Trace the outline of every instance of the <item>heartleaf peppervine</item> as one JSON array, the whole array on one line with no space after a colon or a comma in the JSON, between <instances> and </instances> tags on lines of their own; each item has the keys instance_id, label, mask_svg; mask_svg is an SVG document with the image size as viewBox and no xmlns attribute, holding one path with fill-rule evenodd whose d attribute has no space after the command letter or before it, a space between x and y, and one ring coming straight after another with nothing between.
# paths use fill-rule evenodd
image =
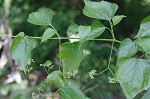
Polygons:
<instances>
[{"instance_id":1,"label":"heartleaf peppervine","mask_svg":"<svg viewBox=\"0 0 150 99\"><path fill-rule=\"evenodd\" d=\"M76 71L84 58L83 49L83 45L85 41L101 41L112 42L108 65L106 69L99 73L95 70L90 70L89 75L93 80L95 75L99 75L103 73L108 70L112 73L112 77L113 78L109 77L110 83L119 83L127 99L133 99L136 95L144 90L148 90L150 86L150 60L141 57L150 55L150 16L146 17L141 23L140 28L137 34L133 40L127 38L122 41L117 40L115 37L113 28L126 16L122 15L115 15L115 14L119 7L117 4L104 1L96 2L88 0L84 0L85 5L83 9L83 14L88 17L100 20L108 21L111 27L105 27L102 23L98 22L94 23L90 26L77 25L76 23L71 24L68 29L67 32L68 37L61 37L55 28L52 24L52 21L54 13L52 9L46 8L42 8L35 12L30 13L27 21L33 24L43 26L50 26L44 32L42 37L34 37L28 36L21 32L15 36L11 36L9 37L13 37L13 41L11 45L10 51L12 58L14 58L25 72L28 71L27 65L29 58L30 60L32 50L38 46L39 46L37 40L41 40L41 44L45 41L54 39L59 41L59 56L62 66L62 72L60 65L58 70L51 72L48 70L52 69L52 63L48 60L43 64L39 65L44 67L48 75L45 81L47 84L52 83L60 88L54 93L58 93L62 99L89 99L82 91L77 83L73 81L70 77L75 76L77 72ZM117 60L115 73L114 74L110 67L113 50L115 42L120 44L118 56ZM53 93L50 91L45 95L39 93L43 90L40 86L38 89L39 94L33 93L33 97L36 98L47 96L52 96L53 98ZM105 32L106 29L109 30L112 36L112 39L102 39L96 38ZM79 40L73 43L69 42L61 43L63 39L69 40L70 39ZM138 58L134 55L141 51L143 55ZM80 36L77 38L73 38L72 35L77 34ZM8 36L10 35L0 35L3 36ZM141 99L146 99L145 96ZM53 37L55 34L57 37Z\"/></svg>"}]
</instances>

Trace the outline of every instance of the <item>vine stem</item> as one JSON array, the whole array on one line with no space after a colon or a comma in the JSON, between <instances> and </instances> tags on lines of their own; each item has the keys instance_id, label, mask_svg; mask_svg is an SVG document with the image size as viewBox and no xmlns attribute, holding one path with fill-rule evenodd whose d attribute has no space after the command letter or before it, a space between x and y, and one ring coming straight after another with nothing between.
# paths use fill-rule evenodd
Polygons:
<instances>
[{"instance_id":1,"label":"vine stem","mask_svg":"<svg viewBox=\"0 0 150 99\"><path fill-rule=\"evenodd\" d=\"M114 45L114 41L113 41L110 54L109 59L108 68L109 70L112 74L114 77L114 74L111 69L110 66L111 61L112 57L113 47Z\"/></svg>"},{"instance_id":2,"label":"vine stem","mask_svg":"<svg viewBox=\"0 0 150 99\"><path fill-rule=\"evenodd\" d=\"M49 25L55 30L56 30L54 26L51 24ZM60 37L60 36L57 31L56 34L58 37L59 39Z\"/></svg>"},{"instance_id":3,"label":"vine stem","mask_svg":"<svg viewBox=\"0 0 150 99\"><path fill-rule=\"evenodd\" d=\"M45 72L46 70L47 76L49 74L46 68L44 66Z\"/></svg>"},{"instance_id":4,"label":"vine stem","mask_svg":"<svg viewBox=\"0 0 150 99\"><path fill-rule=\"evenodd\" d=\"M110 53L108 65L106 69L105 69L101 72L96 74L96 75L100 75L106 71L109 70L114 77L114 74L110 67L112 56L114 44L115 44L116 40L113 29L113 25L111 21L109 21L110 25L111 28L109 28L111 29L107 28L111 33L113 39L112 40L112 44ZM122 43L120 40L118 43ZM117 41L118 41L118 40L117 39Z\"/></svg>"},{"instance_id":5,"label":"vine stem","mask_svg":"<svg viewBox=\"0 0 150 99\"><path fill-rule=\"evenodd\" d=\"M61 71L61 67L60 66L62 65L61 58L61 53L60 49L61 41L61 36L57 33L59 32L56 32L57 38L58 36L59 44L59 55L60 63L59 70L62 75L63 76L64 76L62 72ZM53 25L51 23L50 25L53 29L57 31Z\"/></svg>"},{"instance_id":6,"label":"vine stem","mask_svg":"<svg viewBox=\"0 0 150 99\"><path fill-rule=\"evenodd\" d=\"M137 59L140 59L145 56L143 55L142 55Z\"/></svg>"},{"instance_id":7,"label":"vine stem","mask_svg":"<svg viewBox=\"0 0 150 99\"><path fill-rule=\"evenodd\" d=\"M109 69L108 67L101 72L97 74L94 75L100 75Z\"/></svg>"},{"instance_id":8,"label":"vine stem","mask_svg":"<svg viewBox=\"0 0 150 99\"><path fill-rule=\"evenodd\" d=\"M109 59L108 65L106 69L105 69L101 72L95 75L100 75L106 71L109 70L114 77L114 74L111 69L110 66L112 55L113 49L112 51L114 44L114 43L113 41L110 54Z\"/></svg>"},{"instance_id":9,"label":"vine stem","mask_svg":"<svg viewBox=\"0 0 150 99\"><path fill-rule=\"evenodd\" d=\"M111 28L109 28L111 29L107 28L111 33L113 39L88 39L86 40L97 41L103 41L112 42L111 51L110 53L108 67L106 69L101 72L95 75L99 75L103 73L108 70L112 73L113 76L114 74L111 69L110 66L112 55L113 49L112 51L115 42L119 43L123 43L122 42L116 39L114 35L113 29L113 25L111 21L109 21ZM59 40L59 47L60 49L61 41L62 40L77 39L79 40L81 38L76 38L62 37L56 32L57 37L55 38L49 38L49 40ZM10 38L15 37L21 37L19 36L15 35L17 36L5 35L0 35L0 37L4 36L8 37L12 37ZM36 39L40 39L41 41L42 37L36 37L28 36L28 38ZM54 26L50 24L51 27L55 30L56 30ZM62 74L60 67L59 65L59 70ZM60 56L61 54L60 50L59 53L60 51L59 56L61 58Z\"/></svg>"},{"instance_id":10,"label":"vine stem","mask_svg":"<svg viewBox=\"0 0 150 99\"><path fill-rule=\"evenodd\" d=\"M89 39L87 40L94 41L101 41L114 42L112 41L119 43L123 43L121 41L114 39L116 40L112 39ZM81 38L76 38L62 37L57 37L55 38L49 38L49 40L60 40L58 39L64 40L75 39L79 39ZM28 38L37 39L42 39L42 37L36 37L28 36ZM18 36L3 35L0 35L0 37L4 36L11 37L20 37Z\"/></svg>"},{"instance_id":11,"label":"vine stem","mask_svg":"<svg viewBox=\"0 0 150 99\"><path fill-rule=\"evenodd\" d=\"M113 49L115 42L113 41L112 43L111 50L109 58L108 68L112 75L114 76L114 74L111 69L110 66L110 64L111 62ZM110 30L113 40L116 40L113 29L113 25L111 21L109 21L111 28Z\"/></svg>"}]
</instances>

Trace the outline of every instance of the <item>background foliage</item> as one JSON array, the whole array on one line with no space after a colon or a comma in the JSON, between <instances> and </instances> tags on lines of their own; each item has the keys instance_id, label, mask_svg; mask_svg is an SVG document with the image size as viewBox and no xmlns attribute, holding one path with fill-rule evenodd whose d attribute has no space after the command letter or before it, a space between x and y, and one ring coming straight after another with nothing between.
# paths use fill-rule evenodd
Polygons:
<instances>
[{"instance_id":1,"label":"background foliage","mask_svg":"<svg viewBox=\"0 0 150 99\"><path fill-rule=\"evenodd\" d=\"M37 36L42 36L43 32L48 27L44 27L36 26L31 24L26 21L29 14L30 13L37 10L42 7L45 7L53 9L55 14L52 24L54 25L62 37L67 35L67 28L71 23L75 22L80 25L81 24L87 25L91 23L97 21L86 17L82 14L83 3L84 4L82 0L43 0L45 1L39 0L13 0L11 3L10 14L9 19L10 25L13 31L13 35L15 35L22 31L26 33L26 35ZM86 42L84 46L86 47L84 51L86 55L85 59L82 62L78 74L75 79L80 85L84 93L89 97L93 99L125 99L120 87L116 84L110 84L108 78L111 75L108 71L92 80L89 78L88 73L92 69L96 69L97 71L101 71L105 69L107 65L111 46L109 43L97 42L91 41L93 42ZM15 82L8 84L4 83L7 78L7 76L11 71L8 63L4 68L0 69L0 98L13 99L26 99L30 99L31 93L35 89L36 85L40 85L42 81L46 77L46 73L43 68L40 67L40 64L44 63L48 59L52 61L55 69L59 63L57 54L58 50L58 41L52 39L51 41L44 43L33 51L33 55L32 57L35 62L31 64L34 69L30 74L22 75L23 82L20 84L16 84ZM149 8L150 1L148 0L107 0L110 2L114 2L118 4L120 8L117 14L119 15L123 14L127 16L120 24L116 26L115 31L117 39L122 40L127 37L131 38L135 36L138 30L141 20L150 14L150 6ZM113 55L112 61L111 68L114 69L116 64L116 59L118 51L117 48L112 49L117 53ZM4 8L3 4L4 0L0 0L0 17L2 22L2 19ZM108 33L102 34L102 38L109 38L112 36ZM108 26L108 23L101 22ZM53 88L54 92L57 88ZM94 1L100 1L96 0ZM62 41L63 42L66 40Z\"/></svg>"}]
</instances>

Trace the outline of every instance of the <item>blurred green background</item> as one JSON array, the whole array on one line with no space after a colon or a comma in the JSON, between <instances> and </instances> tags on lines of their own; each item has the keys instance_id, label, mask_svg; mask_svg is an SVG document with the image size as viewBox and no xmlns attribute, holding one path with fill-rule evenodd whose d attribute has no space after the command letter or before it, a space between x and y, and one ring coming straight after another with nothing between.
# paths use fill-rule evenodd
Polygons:
<instances>
[{"instance_id":1,"label":"blurred green background","mask_svg":"<svg viewBox=\"0 0 150 99\"><path fill-rule=\"evenodd\" d=\"M10 6L8 20L13 32L13 35L15 35L22 31L27 35L34 36L42 36L42 35L47 27L36 26L31 24L26 21L28 16L31 12L36 11L41 7L45 7L53 9L55 13L52 23L62 37L68 36L66 32L69 25L74 22L80 25L91 25L93 22L101 20L95 20L87 17L82 14L82 9L84 6L83 0L0 0L0 23L3 19L5 8L4 2L10 2ZM92 99L126 99L119 85L120 84L110 84L108 77L112 77L109 71L108 71L101 75L97 76L92 81L87 74L93 69L95 69L99 72L103 71L107 66L110 52L111 44L112 43L95 41L85 42L84 48L86 55L85 59L82 62L79 69L77 74L74 79L76 81L80 84L81 88L86 95ZM0 99L31 99L31 93L37 90L36 86L40 85L45 78L46 77L46 73L43 68L40 67L40 64L44 63L46 60L50 60L53 62L54 68L58 68L59 63L58 52L58 41L54 40L49 40L38 47L32 52L32 57L35 62L30 65L34 68L30 73L25 74L22 72L21 74L22 82L18 84L14 81L8 84L5 83L8 78L8 76L11 72L10 66L8 62L0 71ZM121 23L114 28L116 39L122 40L127 37L132 38L135 36L139 28L141 20L150 14L150 0L108 0L106 1L117 3L119 6L119 10L117 11L117 15L123 15L127 16ZM114 50L113 57L111 61L111 67L114 73L118 49L119 45L116 43ZM106 32L99 38L111 38L111 34ZM108 22L101 22L107 26L108 26ZM68 40L62 40L62 42L66 42ZM53 87L54 92L57 88ZM1 48L0 53L3 52ZM92 0L95 1L101 1L99 0ZM49 97L45 99L50 99Z\"/></svg>"}]
</instances>

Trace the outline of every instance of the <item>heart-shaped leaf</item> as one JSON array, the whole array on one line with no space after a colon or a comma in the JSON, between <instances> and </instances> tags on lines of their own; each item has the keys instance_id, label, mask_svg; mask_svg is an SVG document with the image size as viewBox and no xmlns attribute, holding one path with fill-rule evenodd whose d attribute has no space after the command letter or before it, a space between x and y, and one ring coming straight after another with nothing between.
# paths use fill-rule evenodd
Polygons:
<instances>
[{"instance_id":1,"label":"heart-shaped leaf","mask_svg":"<svg viewBox=\"0 0 150 99\"><path fill-rule=\"evenodd\" d=\"M84 93L83 93L78 85L78 83L77 85L74 81L70 80L66 80L64 86L63 87L59 89L59 95L60 95L62 99L87 99L87 98Z\"/></svg>"},{"instance_id":2,"label":"heart-shaped leaf","mask_svg":"<svg viewBox=\"0 0 150 99\"><path fill-rule=\"evenodd\" d=\"M86 39L93 39L99 36L105 31L106 27L101 23L95 22L97 23L94 23L92 24L90 33L84 38Z\"/></svg>"},{"instance_id":3,"label":"heart-shaped leaf","mask_svg":"<svg viewBox=\"0 0 150 99\"><path fill-rule=\"evenodd\" d=\"M39 11L33 12L31 14L30 13L28 18L27 21L29 22L36 25L50 25L53 17L53 11L51 9L45 8L40 8L42 9L37 10Z\"/></svg>"},{"instance_id":4,"label":"heart-shaped leaf","mask_svg":"<svg viewBox=\"0 0 150 99\"><path fill-rule=\"evenodd\" d=\"M127 17L123 15L116 15L118 16L114 16L112 19L113 23L113 25L117 25L124 17Z\"/></svg>"},{"instance_id":5,"label":"heart-shaped leaf","mask_svg":"<svg viewBox=\"0 0 150 99\"><path fill-rule=\"evenodd\" d=\"M79 26L78 31L80 38L80 40L84 40L93 39L99 36L105 31L106 27L105 27L100 23L95 23L91 26Z\"/></svg>"},{"instance_id":6,"label":"heart-shaped leaf","mask_svg":"<svg viewBox=\"0 0 150 99\"><path fill-rule=\"evenodd\" d=\"M81 40L85 39L87 35L91 32L91 26L82 26L82 25L78 27L78 32Z\"/></svg>"},{"instance_id":7,"label":"heart-shaped leaf","mask_svg":"<svg viewBox=\"0 0 150 99\"><path fill-rule=\"evenodd\" d=\"M105 1L96 2L88 0L84 0L85 4L83 11L83 14L89 17L99 19L107 20L111 20L114 16L118 8L118 5L114 3L112 3Z\"/></svg>"},{"instance_id":8,"label":"heart-shaped leaf","mask_svg":"<svg viewBox=\"0 0 150 99\"><path fill-rule=\"evenodd\" d=\"M119 48L118 59L120 59L122 57L130 57L137 53L139 49L138 45L136 43L132 42L132 40L128 38L124 40L123 40Z\"/></svg>"},{"instance_id":9,"label":"heart-shaped leaf","mask_svg":"<svg viewBox=\"0 0 150 99\"><path fill-rule=\"evenodd\" d=\"M150 16L149 16L145 18L142 22L140 26L140 28L137 35L136 34L136 38L144 37L149 36L150 36Z\"/></svg>"},{"instance_id":10,"label":"heart-shaped leaf","mask_svg":"<svg viewBox=\"0 0 150 99\"><path fill-rule=\"evenodd\" d=\"M37 45L37 41L34 39L28 38L27 36L21 37L23 36L19 36L14 38L12 43L11 46L10 51L12 58L16 60L25 72L27 64L27 63L30 58L31 52Z\"/></svg>"},{"instance_id":11,"label":"heart-shaped leaf","mask_svg":"<svg viewBox=\"0 0 150 99\"><path fill-rule=\"evenodd\" d=\"M68 28L67 32L68 36L69 37L74 34L78 32L78 25L76 23L72 23L74 24L71 24Z\"/></svg>"},{"instance_id":12,"label":"heart-shaped leaf","mask_svg":"<svg viewBox=\"0 0 150 99\"><path fill-rule=\"evenodd\" d=\"M57 31L51 28L47 28L49 29L46 29L42 37L41 43L47 40L52 37L52 36L56 34Z\"/></svg>"},{"instance_id":13,"label":"heart-shaped leaf","mask_svg":"<svg viewBox=\"0 0 150 99\"><path fill-rule=\"evenodd\" d=\"M150 43L150 37L141 37L143 38L139 38L135 40L135 44L136 43L143 49L141 50L148 54L150 55L150 46L149 41Z\"/></svg>"},{"instance_id":14,"label":"heart-shaped leaf","mask_svg":"<svg viewBox=\"0 0 150 99\"><path fill-rule=\"evenodd\" d=\"M147 90L150 86L150 61L148 60L143 59L129 58L122 58L118 60L117 64L116 75L116 79L120 84L122 88L125 95L126 95L127 99L133 99L133 97L134 97L140 92L144 90Z\"/></svg>"},{"instance_id":15,"label":"heart-shaped leaf","mask_svg":"<svg viewBox=\"0 0 150 99\"><path fill-rule=\"evenodd\" d=\"M62 87L61 83L63 82L62 76L60 72L61 71L53 71L52 74L51 72L49 76L48 74L48 78L52 84L54 84L60 87Z\"/></svg>"},{"instance_id":16,"label":"heart-shaped leaf","mask_svg":"<svg viewBox=\"0 0 150 99\"><path fill-rule=\"evenodd\" d=\"M68 75L68 73L72 73L73 72L77 69L78 69L79 66L81 61L82 61L84 57L83 54L83 49L80 43L78 42L70 43L69 42L61 44L60 49L60 58L62 62L63 66L63 71L65 75Z\"/></svg>"}]
</instances>

